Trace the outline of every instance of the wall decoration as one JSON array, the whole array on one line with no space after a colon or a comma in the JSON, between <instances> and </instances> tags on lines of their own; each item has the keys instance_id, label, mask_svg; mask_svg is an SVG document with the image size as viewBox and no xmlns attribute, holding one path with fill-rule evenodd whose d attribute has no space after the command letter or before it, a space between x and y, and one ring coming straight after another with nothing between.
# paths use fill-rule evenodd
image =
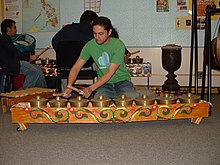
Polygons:
<instances>
[{"instance_id":1,"label":"wall decoration","mask_svg":"<svg viewBox=\"0 0 220 165\"><path fill-rule=\"evenodd\" d=\"M177 11L187 11L188 10L187 5L187 0L176 0L177 2Z\"/></svg>"},{"instance_id":2,"label":"wall decoration","mask_svg":"<svg viewBox=\"0 0 220 165\"><path fill-rule=\"evenodd\" d=\"M91 10L97 13L101 12L100 11L101 4L101 0L84 0L84 10Z\"/></svg>"},{"instance_id":3,"label":"wall decoration","mask_svg":"<svg viewBox=\"0 0 220 165\"><path fill-rule=\"evenodd\" d=\"M207 5L211 5L211 6L213 5L218 6L218 0L197 0L197 16L200 18L205 18L205 12ZM189 0L189 14L193 13L192 12L192 1L194 0ZM213 17L212 15L212 20L216 20L217 18L217 17L215 14Z\"/></svg>"},{"instance_id":4,"label":"wall decoration","mask_svg":"<svg viewBox=\"0 0 220 165\"><path fill-rule=\"evenodd\" d=\"M197 18L197 29L200 30L205 30L205 18Z\"/></svg>"},{"instance_id":5,"label":"wall decoration","mask_svg":"<svg viewBox=\"0 0 220 165\"><path fill-rule=\"evenodd\" d=\"M156 0L156 6L157 12L169 12L169 0Z\"/></svg>"},{"instance_id":6,"label":"wall decoration","mask_svg":"<svg viewBox=\"0 0 220 165\"><path fill-rule=\"evenodd\" d=\"M191 16L180 16L176 17L176 30L191 30L192 21L191 18L192 20ZM197 18L197 29L200 30L204 30L205 28L205 18Z\"/></svg>"},{"instance_id":7,"label":"wall decoration","mask_svg":"<svg viewBox=\"0 0 220 165\"><path fill-rule=\"evenodd\" d=\"M58 31L60 27L59 16L60 10L59 12L60 2L59 0L42 0L38 1L34 0L23 0L22 3L22 18L23 16L22 23L22 31L25 33L45 32L54 32Z\"/></svg>"},{"instance_id":8,"label":"wall decoration","mask_svg":"<svg viewBox=\"0 0 220 165\"><path fill-rule=\"evenodd\" d=\"M180 16L176 17L176 30L191 30L191 17L189 16Z\"/></svg>"},{"instance_id":9,"label":"wall decoration","mask_svg":"<svg viewBox=\"0 0 220 165\"><path fill-rule=\"evenodd\" d=\"M17 22L20 22L21 20L21 4L19 0L8 1L6 0L1 0L2 14L1 12L2 16L2 20L4 20L6 18L11 19Z\"/></svg>"}]
</instances>

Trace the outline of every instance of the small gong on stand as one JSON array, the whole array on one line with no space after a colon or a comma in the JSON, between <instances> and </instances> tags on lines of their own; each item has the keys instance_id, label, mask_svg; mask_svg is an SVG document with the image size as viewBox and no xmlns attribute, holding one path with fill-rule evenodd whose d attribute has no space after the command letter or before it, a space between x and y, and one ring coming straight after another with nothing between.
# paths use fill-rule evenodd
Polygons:
<instances>
[{"instance_id":1,"label":"small gong on stand","mask_svg":"<svg viewBox=\"0 0 220 165\"><path fill-rule=\"evenodd\" d=\"M176 71L180 68L181 64L181 51L182 47L178 45L172 44L168 44L164 46L162 46L162 65L165 70L168 71L168 74L166 75L167 79L163 85L162 88L163 91L179 91L180 89L180 87L177 80L175 79L176 75L173 73Z\"/></svg>"}]
</instances>

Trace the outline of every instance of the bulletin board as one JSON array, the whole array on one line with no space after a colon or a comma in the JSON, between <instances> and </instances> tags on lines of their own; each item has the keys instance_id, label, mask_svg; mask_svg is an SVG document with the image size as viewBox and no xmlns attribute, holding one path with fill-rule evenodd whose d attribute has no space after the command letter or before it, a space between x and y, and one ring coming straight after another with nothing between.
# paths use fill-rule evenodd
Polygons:
<instances>
[{"instance_id":1,"label":"bulletin board","mask_svg":"<svg viewBox=\"0 0 220 165\"><path fill-rule=\"evenodd\" d=\"M119 33L120 39L124 41L125 45L128 47L160 47L167 44L177 44L183 47L190 47L191 43L191 33L190 29L180 30L176 29L176 17L189 16L188 10L181 10L177 6L178 0L166 0L168 7L163 11L158 10L157 1L158 0L100 0L101 5L99 13L96 13L100 16L106 16L110 18L114 27L116 28ZM84 5L84 0L60 0L59 19L60 28L64 25L69 24L73 22L78 22L81 15L84 11L85 3ZM52 37L57 33L55 32L39 32L37 33L32 33L32 35L36 37L37 43L37 48L44 48L51 44ZM198 43L199 47L203 47L204 43L204 30L198 30ZM212 34L214 38L218 20L214 20L212 23ZM18 23L18 32L22 33L22 25ZM186 0L187 4L190 1ZM26 0L22 0L23 2Z\"/></svg>"}]
</instances>

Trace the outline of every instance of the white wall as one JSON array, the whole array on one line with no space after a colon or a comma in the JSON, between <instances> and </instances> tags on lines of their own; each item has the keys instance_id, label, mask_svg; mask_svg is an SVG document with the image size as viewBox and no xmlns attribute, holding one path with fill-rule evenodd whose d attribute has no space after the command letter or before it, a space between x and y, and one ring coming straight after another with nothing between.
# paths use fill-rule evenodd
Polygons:
<instances>
[{"instance_id":1,"label":"white wall","mask_svg":"<svg viewBox=\"0 0 220 165\"><path fill-rule=\"evenodd\" d=\"M120 5L118 0L102 0L100 13L97 14L100 16L106 16L110 18L114 27L118 30L120 38L127 46L136 47L142 46L143 47L149 47L162 46L166 44L173 43L177 44L182 46L189 47L191 42L190 40L191 32L190 30L177 30L175 25L176 17L183 16L189 16L189 10L181 11L177 11L176 0L170 0L170 5L169 3L170 11L168 12L156 12L156 0L120 0ZM79 19L84 10L84 0L60 0L60 4L56 10L59 16L58 27L64 25L74 22L79 22ZM43 32L31 33L36 39L36 48L44 48L51 44L52 37L55 35L56 31L51 32ZM198 44L201 48L204 44L204 30L198 30ZM214 36L214 33L217 26L217 20L213 20L211 30L212 28L212 36ZM27 33L27 31L22 31L22 22L17 22L18 33Z\"/></svg>"},{"instance_id":2,"label":"white wall","mask_svg":"<svg viewBox=\"0 0 220 165\"><path fill-rule=\"evenodd\" d=\"M139 55L142 58L144 58L144 62L151 62L152 66L152 76L150 79L150 85L161 86L167 78L164 76L168 73L163 69L161 58L162 52L160 47L156 48L148 48L128 47L129 51L132 52L140 49L140 53L133 56ZM182 61L180 69L175 72L176 76L177 75L176 79L178 80L180 86L188 86L189 84L189 79L190 59L190 48L182 48ZM212 73L212 86L215 87L220 87L220 72L218 71L213 70ZM137 78L132 78L133 83L136 85L146 85L147 83L147 78L143 77ZM198 71L202 71L203 59L203 49L199 47L199 59L198 63L199 67ZM48 57L54 59L55 59L55 53L53 49L50 49L41 56L43 58ZM202 79L198 80L200 86L201 84ZM37 52L43 51L42 50L42 49L38 49ZM194 78L193 76L193 80L194 82Z\"/></svg>"},{"instance_id":3,"label":"white wall","mask_svg":"<svg viewBox=\"0 0 220 165\"><path fill-rule=\"evenodd\" d=\"M155 12L155 1L150 0L144 1L145 0L139 1L125 0L119 2L124 5L115 6L116 0L111 1L103 0L102 3L101 13L98 15L104 15L109 16L112 20L115 26L119 31L121 39L125 42L126 45L133 45L129 44L134 38L139 39L136 34L130 38L126 28L133 28L137 24L130 24L137 20L135 20L130 17L139 16L143 17L143 13L153 15L154 17L151 22L159 21L161 23L156 23L160 30L161 26L164 30L160 32L165 34L164 25L166 21L166 26L172 26L172 28L169 27L167 32L169 32L176 37L177 42L172 42L179 45L179 40L183 41L182 33L184 34L187 32L181 31L176 31L177 38L172 32L175 32L174 27L175 16L185 15L188 13L175 13L175 1L171 1L170 12L168 13L159 13ZM150 79L150 85L157 85L161 86L166 79L165 75L168 73L163 69L161 59L161 48L152 46L153 47L129 47L130 51L140 50L141 51L138 55L144 58L145 62L152 62L152 76ZM85 1L77 0L61 0L61 24L65 24L69 23L73 21L78 22L80 16L83 11L84 6L83 3ZM178 81L181 86L188 86L189 82L190 48L182 48L182 62L181 66L179 70L175 72ZM48 46L51 42L51 38L54 34L50 33L47 35L44 33L42 33L42 38L37 39L38 44L37 48L43 48ZM213 71L212 86L220 87L220 71ZM147 80L146 78L131 78L135 85L145 85ZM53 49L50 49L42 55L42 59L43 58L47 57L55 59L55 53ZM203 50L201 47L199 50L199 71L202 71L202 62ZM151 40L155 39L156 43L164 41L166 43L170 43L165 40L167 37L153 37L147 39ZM204 31L199 31L200 37L199 41L201 46L204 42ZM146 28L147 33L146 36L142 33L138 34L146 37L153 32L148 30L156 30L151 28L150 29ZM187 43L190 43L190 30L186 36ZM42 49L38 49L37 52L43 51ZM201 79L199 79L199 84L201 84ZM140 46L145 44L141 42ZM164 18L171 19L168 21ZM127 27L123 29L124 25ZM40 46L44 41L46 42ZM151 10L147 10L148 7ZM215 26L212 27L215 29ZM127 38L132 39L128 40ZM1 2L0 5L1 8ZM1 17L1 11L0 14Z\"/></svg>"}]
</instances>

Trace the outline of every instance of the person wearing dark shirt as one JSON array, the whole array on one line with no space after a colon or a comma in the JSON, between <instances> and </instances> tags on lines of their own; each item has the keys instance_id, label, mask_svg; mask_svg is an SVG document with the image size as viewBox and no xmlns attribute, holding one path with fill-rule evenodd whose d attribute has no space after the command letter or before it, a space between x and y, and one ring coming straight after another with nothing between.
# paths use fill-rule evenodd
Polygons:
<instances>
[{"instance_id":1,"label":"person wearing dark shirt","mask_svg":"<svg viewBox=\"0 0 220 165\"><path fill-rule=\"evenodd\" d=\"M124 60L125 46L123 42L119 39L115 37L111 37L113 27L110 20L106 17L99 17L94 20L93 24L93 29L94 39L90 40L83 48L78 59L69 72L68 83L66 90L64 92L64 97L70 97L71 93L74 89L72 85L74 84L81 69L86 62L89 58L93 58L98 69L98 80L93 84L83 89L83 96L88 99L94 91L95 93L94 98L99 98L97 97L102 96L108 99L114 99L119 97L122 95L126 95L127 97L136 98L140 97L143 94L152 94L152 92L144 90L140 92L136 90L134 85L131 81L130 75L126 68Z\"/></svg>"},{"instance_id":2,"label":"person wearing dark shirt","mask_svg":"<svg viewBox=\"0 0 220 165\"><path fill-rule=\"evenodd\" d=\"M86 41L86 42L92 39L93 37L92 25L91 25L94 19L98 17L98 16L95 12L88 10L87 10L81 15L80 19L80 23L74 23L66 25L59 31L58 31L52 39L52 45L55 51L56 51L57 45L59 42L64 41Z\"/></svg>"},{"instance_id":3,"label":"person wearing dark shirt","mask_svg":"<svg viewBox=\"0 0 220 165\"><path fill-rule=\"evenodd\" d=\"M58 31L52 39L52 45L55 51L56 51L57 47L57 44L62 41L80 41L82 40L87 42L88 41L94 38L93 35L92 25L93 21L99 16L93 11L87 10L81 15L80 19L80 23L74 23L66 25L59 31ZM119 35L115 28L113 28L113 33L112 31L111 37L119 38ZM130 53L127 48L125 51L126 58L129 58L131 54Z\"/></svg>"},{"instance_id":4,"label":"person wearing dark shirt","mask_svg":"<svg viewBox=\"0 0 220 165\"><path fill-rule=\"evenodd\" d=\"M52 39L52 45L54 50L57 51L58 44L63 41L84 41L86 42L92 39L93 37L92 23L94 19L96 19L98 16L95 12L90 10L85 10L87 11L84 11L80 18L80 23L74 23L65 25L62 29L57 32ZM65 89L66 87L66 80L62 80L62 89ZM93 63L93 59L91 58L88 63Z\"/></svg>"},{"instance_id":5,"label":"person wearing dark shirt","mask_svg":"<svg viewBox=\"0 0 220 165\"><path fill-rule=\"evenodd\" d=\"M37 59L38 55L32 55L20 52L15 46L12 41L11 37L17 34L16 22L10 19L6 19L2 21L1 26L1 31L2 33L0 37L0 65L2 69L3 72L13 75L23 74L25 77L25 81L23 85L20 89L24 89L34 87L39 87L46 88L47 86L45 79L45 78L41 69L38 65L30 63Z\"/></svg>"}]
</instances>

